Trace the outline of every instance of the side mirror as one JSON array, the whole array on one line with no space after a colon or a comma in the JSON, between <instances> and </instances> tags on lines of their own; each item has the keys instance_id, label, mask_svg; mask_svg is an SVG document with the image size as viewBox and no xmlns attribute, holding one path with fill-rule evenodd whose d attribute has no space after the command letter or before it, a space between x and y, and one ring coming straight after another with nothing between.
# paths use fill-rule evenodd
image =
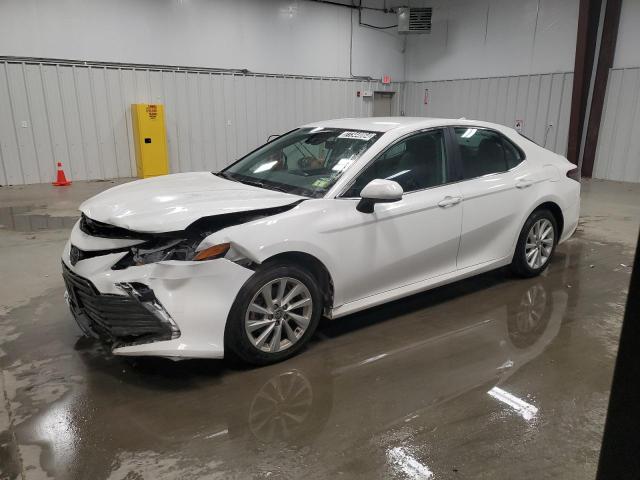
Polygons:
<instances>
[{"instance_id":1,"label":"side mirror","mask_svg":"<svg viewBox=\"0 0 640 480\"><path fill-rule=\"evenodd\" d=\"M363 188L360 195L361 199L357 206L357 210L363 213L373 213L375 203L386 203L395 202L402 199L403 191L402 187L395 181L383 179L374 179Z\"/></svg>"}]
</instances>

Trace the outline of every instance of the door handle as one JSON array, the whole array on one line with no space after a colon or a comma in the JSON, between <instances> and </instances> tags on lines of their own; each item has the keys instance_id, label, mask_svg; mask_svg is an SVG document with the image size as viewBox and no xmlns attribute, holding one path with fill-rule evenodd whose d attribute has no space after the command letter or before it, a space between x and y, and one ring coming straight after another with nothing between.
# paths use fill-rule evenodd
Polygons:
<instances>
[{"instance_id":1,"label":"door handle","mask_svg":"<svg viewBox=\"0 0 640 480\"><path fill-rule=\"evenodd\" d=\"M462 201L462 197L458 196L454 197L450 196L445 196L438 204L439 207L443 208L447 208L451 206L455 205L461 202Z\"/></svg>"},{"instance_id":2,"label":"door handle","mask_svg":"<svg viewBox=\"0 0 640 480\"><path fill-rule=\"evenodd\" d=\"M526 179L521 179L516 182L516 188L522 189L530 187L534 183L532 180Z\"/></svg>"}]
</instances>

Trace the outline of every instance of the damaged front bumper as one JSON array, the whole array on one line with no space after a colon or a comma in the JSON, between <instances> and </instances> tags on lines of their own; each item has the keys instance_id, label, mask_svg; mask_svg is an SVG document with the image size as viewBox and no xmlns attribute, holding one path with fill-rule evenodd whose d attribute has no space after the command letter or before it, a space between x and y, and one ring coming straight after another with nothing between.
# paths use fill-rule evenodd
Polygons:
<instances>
[{"instance_id":1,"label":"damaged front bumper","mask_svg":"<svg viewBox=\"0 0 640 480\"><path fill-rule=\"evenodd\" d=\"M115 346L128 345L136 345L158 341L172 340L180 337L180 329L156 297L153 291L144 284L135 282L123 282L116 285L128 295L101 294L90 281L75 273L63 263L63 276L66 287L66 296L71 310L79 326L84 333L108 342Z\"/></svg>"},{"instance_id":2,"label":"damaged front bumper","mask_svg":"<svg viewBox=\"0 0 640 480\"><path fill-rule=\"evenodd\" d=\"M63 254L63 275L67 288L67 298L76 321L84 332L109 343L114 354L137 356L141 355L188 358L222 358L224 354L224 330L229 312L239 290L253 272L224 258L202 262L182 261L168 261L116 270L110 269L125 253L115 253L82 260L71 266L69 242Z\"/></svg>"}]
</instances>

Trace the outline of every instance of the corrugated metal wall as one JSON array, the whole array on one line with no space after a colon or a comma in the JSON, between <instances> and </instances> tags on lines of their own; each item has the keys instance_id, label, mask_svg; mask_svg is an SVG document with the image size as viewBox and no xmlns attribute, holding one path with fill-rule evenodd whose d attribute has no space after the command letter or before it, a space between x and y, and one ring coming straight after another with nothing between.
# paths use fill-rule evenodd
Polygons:
<instances>
[{"instance_id":1,"label":"corrugated metal wall","mask_svg":"<svg viewBox=\"0 0 640 480\"><path fill-rule=\"evenodd\" d=\"M573 77L573 73L548 74L421 82L409 82L405 84L405 115L410 116L424 116L454 118L463 117L494 122L510 126L514 126L516 120L524 120L523 133L540 144L556 152L565 155L567 147L570 107ZM428 103L425 105L425 89L428 90Z\"/></svg>"},{"instance_id":2,"label":"corrugated metal wall","mask_svg":"<svg viewBox=\"0 0 640 480\"><path fill-rule=\"evenodd\" d=\"M610 69L604 108L601 122L593 174L594 178L633 182L640 182L640 68L628 68L624 69Z\"/></svg>"},{"instance_id":3,"label":"corrugated metal wall","mask_svg":"<svg viewBox=\"0 0 640 480\"><path fill-rule=\"evenodd\" d=\"M303 123L339 117L371 116L373 100L356 96L357 90L394 91L394 113L400 113L400 84L383 85L379 83L353 80L284 76L228 74L180 69L151 69L128 67L84 66L75 64L8 62L0 62L0 185L51 182L54 178L56 161L64 162L67 174L74 180L97 179L135 176L130 107L131 103L163 103L165 107L171 172L219 169L266 141L269 135L285 132Z\"/></svg>"},{"instance_id":4,"label":"corrugated metal wall","mask_svg":"<svg viewBox=\"0 0 640 480\"><path fill-rule=\"evenodd\" d=\"M55 162L62 161L69 176L76 180L113 178L135 176L130 107L131 103L161 103L165 104L171 171L217 170L264 142L269 135L285 132L303 123L330 118L371 116L373 100L356 96L357 90L394 91L394 114L404 111L407 116L466 117L513 125L516 119L524 120L524 134L562 155L566 150L572 82L572 73L422 82L385 85L375 82L309 77L234 74L183 69L159 69L54 63L37 63L0 61L0 185L51 182L55 174ZM608 152L615 143L614 155L603 156L599 147L595 175L600 178L640 178L638 163L627 160L632 153L637 159L640 135L630 134L639 105L640 69L612 70L607 104L600 142ZM423 103L428 88L428 104ZM615 127L616 121L626 128Z\"/></svg>"}]
</instances>

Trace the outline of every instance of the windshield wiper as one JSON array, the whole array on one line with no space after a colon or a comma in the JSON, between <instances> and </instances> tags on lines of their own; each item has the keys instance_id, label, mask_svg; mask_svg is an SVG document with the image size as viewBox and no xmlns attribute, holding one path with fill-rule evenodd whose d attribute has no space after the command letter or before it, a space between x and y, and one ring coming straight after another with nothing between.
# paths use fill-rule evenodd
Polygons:
<instances>
[{"instance_id":1,"label":"windshield wiper","mask_svg":"<svg viewBox=\"0 0 640 480\"><path fill-rule=\"evenodd\" d=\"M258 180L254 180L236 177L223 171L221 171L213 174L215 175L228 180L262 188L267 189L279 191L285 193L289 193L288 189L271 184L267 184Z\"/></svg>"},{"instance_id":2,"label":"windshield wiper","mask_svg":"<svg viewBox=\"0 0 640 480\"><path fill-rule=\"evenodd\" d=\"M267 184L263 182L256 180L249 180L244 178L242 179L234 179L241 183L266 189L279 191L285 193L290 193L286 189L272 184Z\"/></svg>"},{"instance_id":3,"label":"windshield wiper","mask_svg":"<svg viewBox=\"0 0 640 480\"><path fill-rule=\"evenodd\" d=\"M223 171L219 171L221 172L213 172L213 174L220 177L228 180L237 182L238 180L229 174Z\"/></svg>"}]
</instances>

